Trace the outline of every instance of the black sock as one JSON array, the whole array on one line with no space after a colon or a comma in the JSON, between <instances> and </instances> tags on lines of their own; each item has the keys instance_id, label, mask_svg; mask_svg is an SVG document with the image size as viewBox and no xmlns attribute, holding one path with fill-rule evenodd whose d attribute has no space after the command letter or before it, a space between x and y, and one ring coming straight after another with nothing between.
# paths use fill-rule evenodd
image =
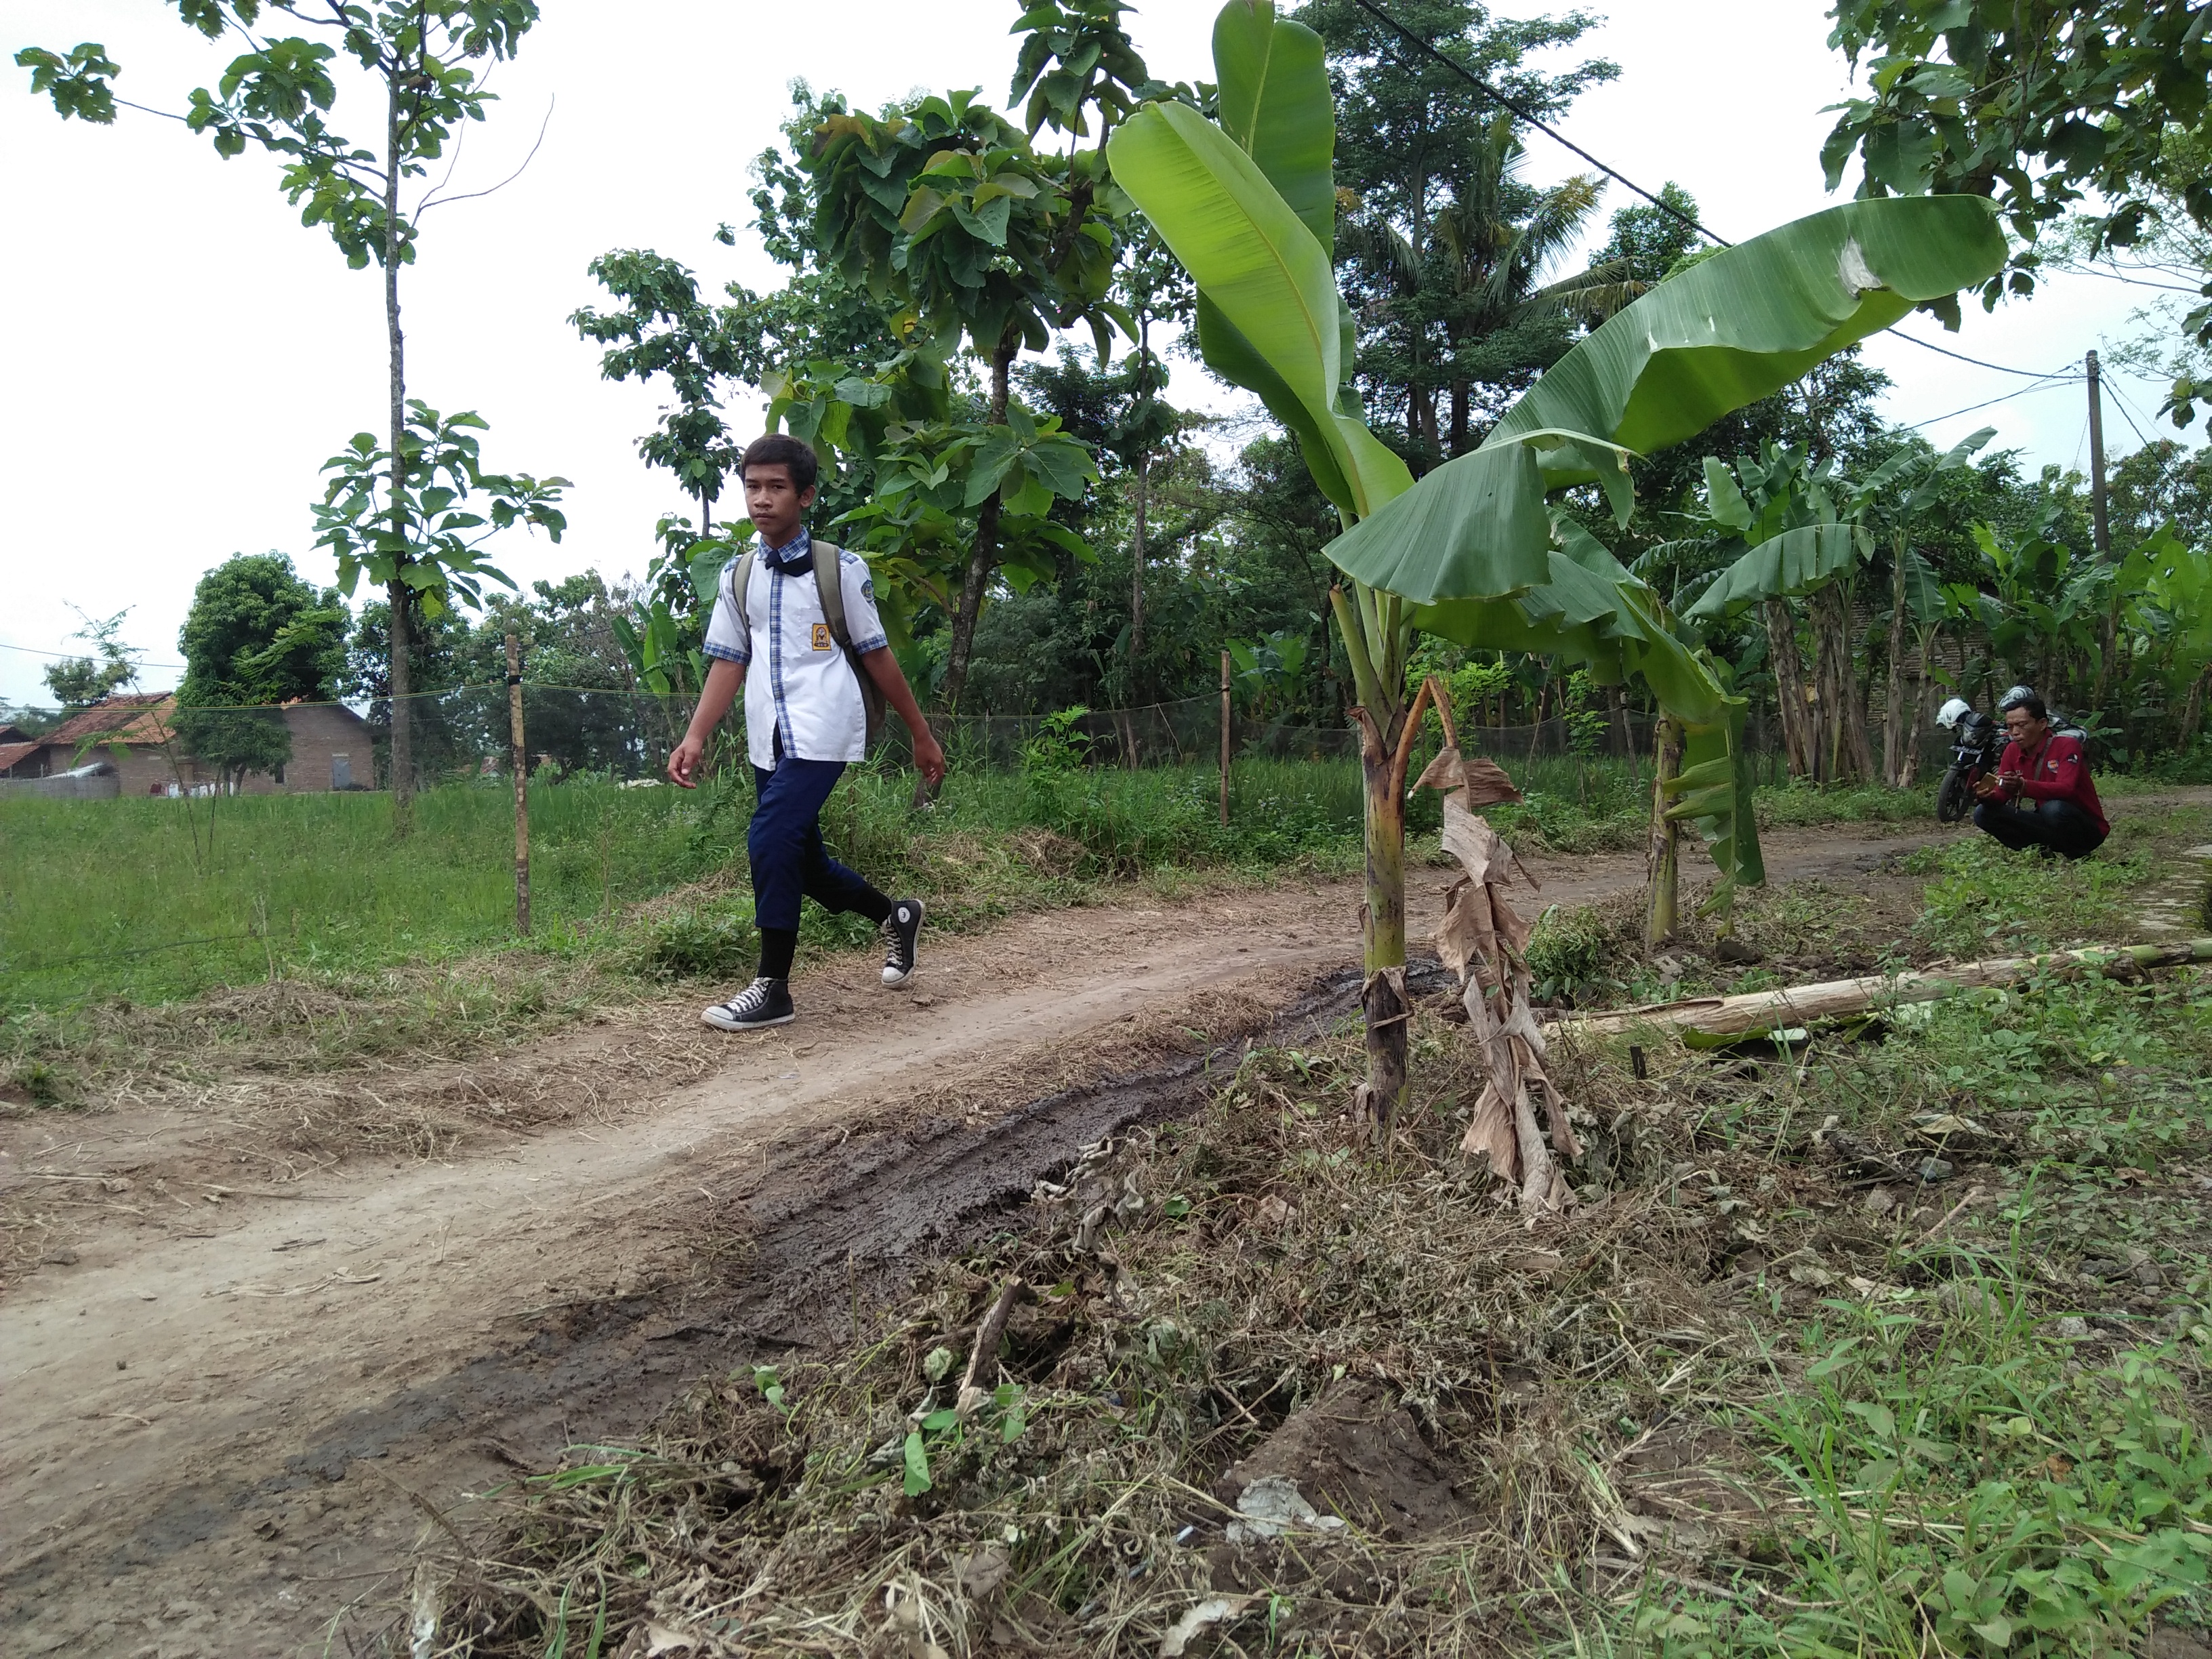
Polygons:
<instances>
[{"instance_id":1,"label":"black sock","mask_svg":"<svg viewBox=\"0 0 2212 1659\"><path fill-rule=\"evenodd\" d=\"M797 930L761 927L761 946L757 975L763 978L786 980L789 977L793 962L798 936Z\"/></svg>"},{"instance_id":2,"label":"black sock","mask_svg":"<svg viewBox=\"0 0 2212 1659\"><path fill-rule=\"evenodd\" d=\"M879 927L890 919L893 908L892 901L870 884L863 896L855 898L851 904L851 909Z\"/></svg>"}]
</instances>

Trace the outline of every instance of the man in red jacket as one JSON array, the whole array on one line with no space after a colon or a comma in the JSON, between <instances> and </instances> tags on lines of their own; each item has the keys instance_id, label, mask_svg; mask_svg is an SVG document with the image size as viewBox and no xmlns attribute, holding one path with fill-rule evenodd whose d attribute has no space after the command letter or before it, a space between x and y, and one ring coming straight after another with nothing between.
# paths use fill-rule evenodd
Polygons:
<instances>
[{"instance_id":1,"label":"man in red jacket","mask_svg":"<svg viewBox=\"0 0 2212 1659\"><path fill-rule=\"evenodd\" d=\"M1975 787L1982 803L1974 814L1975 825L2014 850L2040 847L2074 860L2088 856L2110 834L2079 739L2052 732L2046 705L2038 694L2022 688L2008 696L2002 708L2009 739L1995 776L1984 776Z\"/></svg>"}]
</instances>

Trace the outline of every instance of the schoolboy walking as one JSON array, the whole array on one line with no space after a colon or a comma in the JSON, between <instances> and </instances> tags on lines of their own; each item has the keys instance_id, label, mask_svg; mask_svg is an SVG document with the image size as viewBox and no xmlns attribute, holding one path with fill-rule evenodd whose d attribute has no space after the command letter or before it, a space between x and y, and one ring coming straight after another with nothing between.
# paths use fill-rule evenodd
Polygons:
<instances>
[{"instance_id":1,"label":"schoolboy walking","mask_svg":"<svg viewBox=\"0 0 2212 1659\"><path fill-rule=\"evenodd\" d=\"M846 766L866 757L872 691L897 714L911 732L915 765L933 788L942 780L945 763L881 628L866 562L810 536L805 519L816 497L817 459L805 443L772 433L747 447L739 471L759 547L728 565L703 647L712 664L687 733L667 763L672 781L696 788L707 738L744 690L749 753L758 791L747 839L761 950L757 977L744 991L703 1011L705 1024L732 1032L781 1024L796 1018L788 987L804 894L833 913L857 913L882 926L888 941L882 982L899 986L915 975L923 907L919 898L892 900L827 854L818 816Z\"/></svg>"}]
</instances>

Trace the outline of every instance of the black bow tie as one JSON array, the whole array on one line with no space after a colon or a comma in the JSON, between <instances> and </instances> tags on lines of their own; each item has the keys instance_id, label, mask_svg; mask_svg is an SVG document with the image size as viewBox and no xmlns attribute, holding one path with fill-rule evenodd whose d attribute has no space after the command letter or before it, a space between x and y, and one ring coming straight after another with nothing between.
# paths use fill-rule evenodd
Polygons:
<instances>
[{"instance_id":1,"label":"black bow tie","mask_svg":"<svg viewBox=\"0 0 2212 1659\"><path fill-rule=\"evenodd\" d=\"M802 537L784 549L767 550L764 556L770 568L781 574L791 575L810 574L814 567L811 538Z\"/></svg>"}]
</instances>

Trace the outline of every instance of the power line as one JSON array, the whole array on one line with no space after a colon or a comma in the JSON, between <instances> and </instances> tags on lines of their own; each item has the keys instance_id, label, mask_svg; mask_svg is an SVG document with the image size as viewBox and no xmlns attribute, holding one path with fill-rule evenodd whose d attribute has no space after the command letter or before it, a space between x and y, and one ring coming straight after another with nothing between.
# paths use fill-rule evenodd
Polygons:
<instances>
[{"instance_id":1,"label":"power line","mask_svg":"<svg viewBox=\"0 0 2212 1659\"><path fill-rule=\"evenodd\" d=\"M2138 439L2140 444L2148 446L2150 441L2145 435L2115 386L2113 390L2114 406L2121 414Z\"/></svg>"},{"instance_id":2,"label":"power line","mask_svg":"<svg viewBox=\"0 0 2212 1659\"><path fill-rule=\"evenodd\" d=\"M0 641L0 648L61 660L89 659L90 653L60 653L40 650ZM139 660L136 665L145 667L179 669L186 668L188 665L179 663L156 662Z\"/></svg>"},{"instance_id":3,"label":"power line","mask_svg":"<svg viewBox=\"0 0 2212 1659\"><path fill-rule=\"evenodd\" d=\"M1725 249L1735 245L1565 137L1527 106L1497 89L1392 16L1373 0L1353 0L1357 5L1413 46L1464 80L1476 90L1673 218ZM1885 331L1929 350L1977 366L2031 379L2049 379L2030 371L1987 362L1934 344L1893 328Z\"/></svg>"},{"instance_id":4,"label":"power line","mask_svg":"<svg viewBox=\"0 0 2212 1659\"><path fill-rule=\"evenodd\" d=\"M1934 424L2039 391L2055 389L2060 386L2079 383L2087 377L2082 375L2061 374L2045 377L2045 384L2021 387L2008 393L1936 416L1905 424L1905 429L1910 430Z\"/></svg>"},{"instance_id":5,"label":"power line","mask_svg":"<svg viewBox=\"0 0 2212 1659\"><path fill-rule=\"evenodd\" d=\"M1929 350L1978 367L2039 380L2050 379L2063 371L2053 371L2047 374L1992 363L1957 352L1905 333L1893 325L1884 331Z\"/></svg>"},{"instance_id":6,"label":"power line","mask_svg":"<svg viewBox=\"0 0 2212 1659\"><path fill-rule=\"evenodd\" d=\"M2117 380L2107 377L2101 382L2112 390L2116 404L2141 441L2147 446L2152 441L2145 436L2142 430L2128 410L2131 401L2122 392ZM2156 424L2155 417L2146 413L2142 419L2153 425Z\"/></svg>"},{"instance_id":7,"label":"power line","mask_svg":"<svg viewBox=\"0 0 2212 1659\"><path fill-rule=\"evenodd\" d=\"M1476 90L1672 217L1723 247L1734 246L1732 243L1569 140L1527 106L1500 92L1413 30L1401 24L1372 0L1354 0L1355 3L1413 46L1464 80Z\"/></svg>"}]
</instances>

